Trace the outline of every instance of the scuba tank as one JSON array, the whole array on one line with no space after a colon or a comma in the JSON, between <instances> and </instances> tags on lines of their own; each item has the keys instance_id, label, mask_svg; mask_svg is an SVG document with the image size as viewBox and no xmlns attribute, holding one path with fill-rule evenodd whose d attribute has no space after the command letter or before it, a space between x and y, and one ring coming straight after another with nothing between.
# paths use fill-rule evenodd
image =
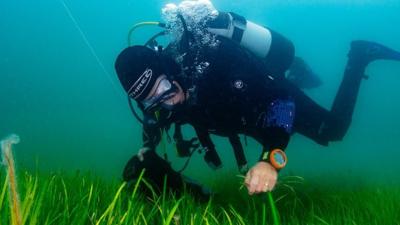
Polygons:
<instances>
[{"instance_id":1,"label":"scuba tank","mask_svg":"<svg viewBox=\"0 0 400 225\"><path fill-rule=\"evenodd\" d=\"M242 46L250 51L256 55L262 58L266 57L268 55L271 45L271 41L272 39L270 30L266 28L252 22L248 21L243 17L232 12L228 13L223 12L219 12L219 15L214 19L207 22L207 30L212 33L218 35L234 40Z\"/></svg>"},{"instance_id":2,"label":"scuba tank","mask_svg":"<svg viewBox=\"0 0 400 225\"><path fill-rule=\"evenodd\" d=\"M221 36L234 41L247 50L263 60L266 65L274 77L283 76L285 72L289 68L293 61L295 52L294 46L291 41L280 34L272 30L247 20L244 17L234 13L219 12L218 16L206 22L206 28L210 33Z\"/></svg>"}]
</instances>

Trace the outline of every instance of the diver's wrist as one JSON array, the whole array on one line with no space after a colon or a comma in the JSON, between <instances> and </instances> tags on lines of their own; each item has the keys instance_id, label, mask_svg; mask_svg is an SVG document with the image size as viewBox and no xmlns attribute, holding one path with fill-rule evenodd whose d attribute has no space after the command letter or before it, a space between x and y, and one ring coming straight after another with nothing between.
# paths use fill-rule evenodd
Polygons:
<instances>
[{"instance_id":1,"label":"diver's wrist","mask_svg":"<svg viewBox=\"0 0 400 225\"><path fill-rule=\"evenodd\" d=\"M269 164L273 167L278 171L282 169L286 166L287 162L287 157L285 153L282 149L277 148L267 152L264 152L260 160L260 161L265 162Z\"/></svg>"}]
</instances>

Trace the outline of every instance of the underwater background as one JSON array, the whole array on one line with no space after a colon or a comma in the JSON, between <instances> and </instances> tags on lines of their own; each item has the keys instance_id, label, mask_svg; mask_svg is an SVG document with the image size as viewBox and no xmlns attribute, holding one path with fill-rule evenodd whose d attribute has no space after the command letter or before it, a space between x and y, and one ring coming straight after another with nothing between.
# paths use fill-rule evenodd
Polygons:
<instances>
[{"instance_id":1,"label":"underwater background","mask_svg":"<svg viewBox=\"0 0 400 225\"><path fill-rule=\"evenodd\" d=\"M128 106L126 97L114 71L114 61L117 55L127 44L127 32L134 23L145 21L159 21L161 17L161 8L167 3L179 1L130 0L111 1L45 0L39 1L23 0L18 1L2 0L0 6L0 137L16 132L22 140L14 149L18 166L31 170L54 171L90 171L111 179L119 179L126 161L141 148L141 126L134 118ZM212 2L219 11L233 11L254 22L270 27L292 40L296 47L296 55L303 57L321 78L324 84L320 87L305 92L328 109L331 105L342 78L350 41L357 39L372 40L400 50L400 1L332 1L293 1L274 0L270 1L253 0L239 1L217 0ZM360 181L385 182L398 182L400 177L400 100L400 63L384 61L371 64L366 71L370 78L362 84L351 127L343 141L334 143L327 147L321 146L295 133L286 151L289 159L288 166L283 172L305 177L318 176L339 178L343 175L360 177ZM209 178L216 179L228 172L233 175L238 173L231 148L226 139L212 136L225 167L215 172L208 167L200 155L195 154L185 174L207 183ZM256 161L262 148L249 138L246 155L251 165ZM158 29L154 28L143 28L134 34L134 43L142 44ZM177 159L172 145L168 145L168 152L174 168L182 167L186 159ZM194 134L190 127L185 127L185 137L190 139Z\"/></svg>"}]
</instances>

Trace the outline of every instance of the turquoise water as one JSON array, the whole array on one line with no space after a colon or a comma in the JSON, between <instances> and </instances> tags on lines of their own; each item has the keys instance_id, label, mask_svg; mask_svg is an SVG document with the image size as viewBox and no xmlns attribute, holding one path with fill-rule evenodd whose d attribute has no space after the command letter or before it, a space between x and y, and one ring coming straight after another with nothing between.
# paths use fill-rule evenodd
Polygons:
<instances>
[{"instance_id":1,"label":"turquoise water","mask_svg":"<svg viewBox=\"0 0 400 225\"><path fill-rule=\"evenodd\" d=\"M160 10L167 1L91 1L66 0L65 2L99 59L94 56L60 0L25 1L18 1L2 0L0 4L0 109L0 138L14 132L21 137L21 143L15 147L18 164L33 170L37 167L45 171L64 170L89 170L108 177L119 177L125 163L141 147L141 127L131 114L113 68L115 57L126 44L126 32L136 22L160 19ZM373 40L400 50L400 1L394 1L248 1L225 1L213 1L216 8L222 11L234 11L252 21L268 26L290 38L296 46L297 55L302 56L322 78L325 85L307 92L310 96L325 107L330 107L341 80L350 41L356 39ZM395 180L400 178L399 172L400 104L400 63L388 62L375 62L366 71L372 77L363 83L350 130L342 142L333 143L328 147L322 147L299 135L293 137L287 150L289 165L285 171L303 176L325 176L344 173L361 176L366 179L382 179ZM230 147L225 139L214 137L225 167L216 173L209 169L197 153L185 173L201 180L219 175L236 168ZM250 140L246 153L250 162L254 163L260 152L260 146ZM142 43L156 29L146 29L135 34L135 42ZM174 158L173 150L170 145L168 150L176 168L183 165L184 160ZM190 127L185 127L185 136L190 138L193 134Z\"/></svg>"}]
</instances>

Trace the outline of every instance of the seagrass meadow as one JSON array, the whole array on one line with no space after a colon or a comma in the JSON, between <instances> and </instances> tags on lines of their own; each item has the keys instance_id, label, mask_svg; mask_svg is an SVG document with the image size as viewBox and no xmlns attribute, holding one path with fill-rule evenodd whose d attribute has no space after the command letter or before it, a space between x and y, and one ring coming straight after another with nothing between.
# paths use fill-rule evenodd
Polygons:
<instances>
[{"instance_id":1,"label":"seagrass meadow","mask_svg":"<svg viewBox=\"0 0 400 225\"><path fill-rule=\"evenodd\" d=\"M20 195L21 209L21 224L161 224L252 224L257 225L274 224L270 206L265 194L249 198L245 190L233 188L240 184L241 178L223 181L220 188L223 192L216 194L209 199L197 199L188 193L177 196L165 191L159 194L155 193L145 196L140 193L140 185L147 185L143 179L129 187L123 182L116 181L110 182L88 173L81 173L71 174L57 173L45 175L22 172L18 175ZM321 181L321 179L306 181L298 177L285 176L281 180L273 194L279 214L280 224L357 224L362 225L377 224L398 225L400 220L398 204L400 200L400 189L395 185L378 186L371 184L363 184L339 186L337 181ZM11 224L11 211L9 205L7 189L7 177L2 171L1 176L0 209L0 224ZM355 178L348 177L343 179L353 182ZM233 187L227 189L221 186Z\"/></svg>"},{"instance_id":2,"label":"seagrass meadow","mask_svg":"<svg viewBox=\"0 0 400 225\"><path fill-rule=\"evenodd\" d=\"M135 119L128 105L126 94L113 67L117 56L127 45L127 35L132 26L144 22L164 21L162 10L168 3L180 4L181 0L40 0L0 0L0 140L9 140L2 143L2 153L0 157L0 225L67 225L133 224L156 225L238 224L255 225L317 225L400 225L400 90L400 62L378 60L368 66L361 85L350 128L342 140L322 146L299 134L293 134L286 150L288 164L279 174L278 184L271 193L249 196L237 168L232 147L226 137L211 136L224 166L214 171L204 160L204 152L194 154L183 174L212 189L214 194L208 199L200 199L187 192L177 195L165 190L155 190L145 178L133 183L123 183L122 174L125 164L142 146L142 125ZM321 81L321 86L303 91L312 99L326 109L330 109L342 80L351 41L367 39L400 51L400 0L212 0L216 10L236 13L255 23L265 26L281 34L293 42L297 56L302 57ZM173 169L180 170L188 158L178 158L173 140L164 135L162 143L157 150L160 156L166 153ZM258 162L262 147L251 138L240 135L249 167ZM164 29L153 26L142 26L134 31L129 41L142 46L151 37ZM186 124L182 129L185 141L195 137L194 129ZM164 47L171 39L167 36L157 39ZM192 0L200 3L209 0ZM173 137L172 128L169 136Z\"/></svg>"}]
</instances>

